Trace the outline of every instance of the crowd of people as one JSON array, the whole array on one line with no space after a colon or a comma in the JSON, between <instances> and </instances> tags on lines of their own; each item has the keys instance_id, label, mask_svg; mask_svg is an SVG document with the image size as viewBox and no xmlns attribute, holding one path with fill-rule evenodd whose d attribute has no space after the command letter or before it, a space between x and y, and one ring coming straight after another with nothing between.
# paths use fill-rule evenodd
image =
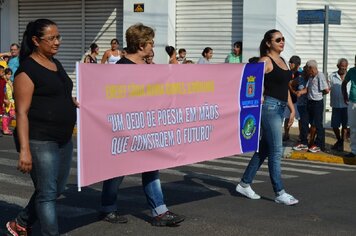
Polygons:
<instances>
[{"instance_id":1,"label":"crowd of people","mask_svg":"<svg viewBox=\"0 0 356 236\"><path fill-rule=\"evenodd\" d=\"M105 51L100 62L102 64L114 64L118 61L123 57L125 57L126 53L127 47L122 48L122 50L119 49L119 40L115 38L110 41L111 48ZM177 51L173 46L168 45L164 48L169 58L168 60L168 64L194 64L193 61L186 58L187 52L185 48L181 48ZM236 41L233 45L232 52L228 54L225 60L225 63L242 63L242 42ZM96 43L92 43L89 47L90 52L85 55L83 62L86 63L99 63L97 57L99 54L99 48ZM202 57L195 64L211 64L211 60L213 56L213 49L210 47L205 47L201 53ZM152 49L151 56L144 58L145 62L148 57L148 64L154 64L153 60L154 52Z\"/></svg>"},{"instance_id":2,"label":"crowd of people","mask_svg":"<svg viewBox=\"0 0 356 236\"><path fill-rule=\"evenodd\" d=\"M12 131L10 128L11 121L15 118L15 103L13 97L13 86L14 76L19 66L19 57L20 47L17 43L10 44L10 52L0 53L0 117L2 117L2 132L0 132L0 136L5 135L12 135Z\"/></svg>"},{"instance_id":3,"label":"crowd of people","mask_svg":"<svg viewBox=\"0 0 356 236\"><path fill-rule=\"evenodd\" d=\"M62 40L56 23L47 19L38 19L27 24L20 47L16 44L10 45L11 53L1 53L0 78L0 109L2 116L3 134L11 134L8 124L15 116L15 105L17 125L13 135L19 156L18 168L21 172L30 174L35 190L26 207L19 212L15 218L7 223L6 227L10 235L29 235L33 224L39 221L42 235L60 235L57 219L56 200L64 190L69 173L73 150L72 134L76 121L76 109L80 105L72 95L73 83L59 61L55 58ZM265 73L261 120L261 136L259 150L255 152L236 188L237 192L248 198L256 200L262 198L250 188L254 177L264 161L268 157L268 166L276 203L287 205L296 205L299 201L286 191L282 181L281 168L281 160L283 153L283 138L288 139L288 131L299 111L300 141L293 149L298 150L306 150L317 152L324 149L323 104L324 94L331 93L332 125L337 141L332 148L342 151L349 124L351 135L351 152L347 157L356 157L356 121L350 117L355 117L356 109L356 66L347 72L348 62L342 57L337 64L338 70L330 75L328 80L319 70L316 60L309 60L300 71L301 59L293 55L287 63L281 56L285 45L285 39L282 32L274 29L266 32L260 44L260 57L250 58L249 62L265 62ZM144 24L135 24L128 28L125 35L127 47L120 50L118 40L114 39L110 41L111 48L106 50L100 62L112 64L153 64L155 31ZM185 216L171 212L165 203L158 170L142 173L142 185L152 217L151 224L155 226L174 226L185 220ZM129 219L120 215L117 200L120 185L125 177L121 176L103 181L101 200L101 220L112 223L126 223ZM186 59L186 49L178 49L178 55L173 45L165 48L169 58L169 64L186 64L194 62ZM242 42L235 42L231 53L226 58L226 63L241 63L242 55ZM99 47L94 42L90 47L90 53L84 57L84 63L98 63ZM205 47L197 64L209 64L213 54L213 48ZM281 131L284 122L285 134Z\"/></svg>"}]
</instances>

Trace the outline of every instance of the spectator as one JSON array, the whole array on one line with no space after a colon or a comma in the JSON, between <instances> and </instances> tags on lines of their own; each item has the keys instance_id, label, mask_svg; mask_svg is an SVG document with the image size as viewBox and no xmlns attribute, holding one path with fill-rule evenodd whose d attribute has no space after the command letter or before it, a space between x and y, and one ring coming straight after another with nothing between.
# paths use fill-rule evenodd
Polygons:
<instances>
[{"instance_id":1,"label":"spectator","mask_svg":"<svg viewBox=\"0 0 356 236\"><path fill-rule=\"evenodd\" d=\"M47 19L39 19L29 22L23 35L20 54L20 66L16 74L16 78L14 82L14 89L17 117L15 136L19 142L17 146L19 153L18 169L24 173L30 173L35 190L27 206L18 213L17 217L6 224L9 235L29 235L31 227L38 221L42 235L59 235L56 205L56 200L64 190L70 170L73 152L72 134L76 119L76 109L72 94L73 83L58 60L53 57L58 51L61 42L61 38L56 23Z\"/></svg>"},{"instance_id":2,"label":"spectator","mask_svg":"<svg viewBox=\"0 0 356 236\"><path fill-rule=\"evenodd\" d=\"M166 46L165 49L169 57L169 64L179 64L177 60L176 53L176 51L174 47L172 46Z\"/></svg>"},{"instance_id":3,"label":"spectator","mask_svg":"<svg viewBox=\"0 0 356 236\"><path fill-rule=\"evenodd\" d=\"M316 60L308 60L307 64L309 76L307 86L304 90L299 91L301 95L303 94L307 94L308 100L307 105L307 109L310 121L314 125L316 129L316 135L315 143L309 147L308 151L315 153L325 149L325 131L323 125L323 114L324 110L323 95L329 93L329 87L326 79L323 73L318 71L317 64Z\"/></svg>"},{"instance_id":4,"label":"spectator","mask_svg":"<svg viewBox=\"0 0 356 236\"><path fill-rule=\"evenodd\" d=\"M11 56L10 52L6 53L0 53L0 67L1 65L4 69L8 67L8 62L10 58L10 54ZM6 57L6 61L5 59Z\"/></svg>"},{"instance_id":5,"label":"spectator","mask_svg":"<svg viewBox=\"0 0 356 236\"><path fill-rule=\"evenodd\" d=\"M95 43L93 43L90 45L90 49L91 53L86 56L84 60L84 63L95 63L96 65L97 61L97 57L99 53L99 48L97 44Z\"/></svg>"},{"instance_id":6,"label":"spectator","mask_svg":"<svg viewBox=\"0 0 356 236\"><path fill-rule=\"evenodd\" d=\"M242 63L242 42L238 41L233 44L233 49L231 53L229 53L225 60L225 63Z\"/></svg>"},{"instance_id":7,"label":"spectator","mask_svg":"<svg viewBox=\"0 0 356 236\"><path fill-rule=\"evenodd\" d=\"M0 115L1 117L4 113L4 106L5 95L5 91L6 81L4 77L5 75L4 71L4 67L0 65ZM2 137L2 132L0 132L0 137Z\"/></svg>"},{"instance_id":8,"label":"spectator","mask_svg":"<svg viewBox=\"0 0 356 236\"><path fill-rule=\"evenodd\" d=\"M294 205L298 203L298 200L286 192L282 183L280 162L283 152L282 137L282 133L281 129L283 121L283 116L286 105L291 111L289 125L292 125L295 113L293 104L290 97L288 86L289 81L291 80L292 74L286 63L280 55L284 48L285 43L285 39L280 31L273 29L266 32L260 46L260 62L265 62L264 97L261 116L261 137L259 147L259 151L255 152L248 165L239 184L236 186L236 191L250 199L258 199L262 198L251 189L251 184L258 170L268 156L268 167L273 188L276 196L274 202L289 205Z\"/></svg>"},{"instance_id":9,"label":"spectator","mask_svg":"<svg viewBox=\"0 0 356 236\"><path fill-rule=\"evenodd\" d=\"M4 56L0 57L0 66L4 67L2 68L7 68L8 66L8 62L10 58L10 56L5 54L1 54L0 52L0 54Z\"/></svg>"},{"instance_id":10,"label":"spectator","mask_svg":"<svg viewBox=\"0 0 356 236\"><path fill-rule=\"evenodd\" d=\"M9 55L5 55L2 57L3 61L6 61L4 62L8 63L11 57Z\"/></svg>"},{"instance_id":11,"label":"spectator","mask_svg":"<svg viewBox=\"0 0 356 236\"><path fill-rule=\"evenodd\" d=\"M10 68L6 68L4 72L5 72L4 78L6 82L5 88L4 105L5 105L2 120L2 126L3 134L8 135L12 135L12 132L9 127L10 127L12 119L16 118L15 117L15 105L13 97L13 85L10 79L12 75L12 72Z\"/></svg>"},{"instance_id":12,"label":"spectator","mask_svg":"<svg viewBox=\"0 0 356 236\"><path fill-rule=\"evenodd\" d=\"M213 55L213 49L209 47L205 47L202 53L202 55L203 57L198 60L197 64L208 64L212 63L210 61Z\"/></svg>"},{"instance_id":13,"label":"spectator","mask_svg":"<svg viewBox=\"0 0 356 236\"><path fill-rule=\"evenodd\" d=\"M12 43L10 47L10 58L8 62L8 66L12 71L13 73L10 79L11 79L12 83L14 80L14 75L16 72L19 66L19 60L20 46L16 43Z\"/></svg>"},{"instance_id":14,"label":"spectator","mask_svg":"<svg viewBox=\"0 0 356 236\"><path fill-rule=\"evenodd\" d=\"M122 50L122 54L121 52L123 58L124 57L127 55L127 47L124 47Z\"/></svg>"},{"instance_id":15,"label":"spectator","mask_svg":"<svg viewBox=\"0 0 356 236\"><path fill-rule=\"evenodd\" d=\"M293 91L297 96L297 108L299 113L300 119L299 121L300 125L300 129L299 142L295 147L294 145L293 150L298 150L296 151L304 150L308 150L308 139L309 127L310 121L307 109L307 100L308 102L307 94L301 94L300 90L301 91L306 88L307 83L309 78L308 69L307 65L305 65L302 72L300 77L296 80L292 80L292 87ZM311 139L314 139L314 135L312 133L311 135ZM295 91L294 88L298 88ZM314 130L314 128L312 129L310 130Z\"/></svg>"},{"instance_id":16,"label":"spectator","mask_svg":"<svg viewBox=\"0 0 356 236\"><path fill-rule=\"evenodd\" d=\"M145 59L146 63L149 64L155 64L153 61L154 56L154 52L152 49L151 51L147 57Z\"/></svg>"},{"instance_id":17,"label":"spectator","mask_svg":"<svg viewBox=\"0 0 356 236\"><path fill-rule=\"evenodd\" d=\"M350 127L350 140L351 152L345 155L345 157L355 157L356 155L356 118L355 120L356 114L356 54L355 57L355 67L351 68L347 73L343 82L342 83L342 91L345 104L348 104L348 119ZM351 81L351 85L349 94L348 96L347 89L347 84Z\"/></svg>"},{"instance_id":18,"label":"spectator","mask_svg":"<svg viewBox=\"0 0 356 236\"><path fill-rule=\"evenodd\" d=\"M331 126L333 129L337 141L332 147L332 149L340 151L344 151L344 140L346 139L348 122L347 106L344 102L343 96L341 88L342 83L346 75L348 66L348 62L346 58L342 58L338 60L337 67L338 71L331 73L329 77L330 95L330 105L332 108ZM341 132L339 130L341 124Z\"/></svg>"},{"instance_id":19,"label":"spectator","mask_svg":"<svg viewBox=\"0 0 356 236\"><path fill-rule=\"evenodd\" d=\"M110 49L106 50L101 60L101 63L104 64L106 63L111 64L115 64L121 58L122 54L120 50L119 49L119 41L115 38L113 39L112 39L110 43L111 47Z\"/></svg>"},{"instance_id":20,"label":"spectator","mask_svg":"<svg viewBox=\"0 0 356 236\"><path fill-rule=\"evenodd\" d=\"M195 63L191 60L185 60L184 64L193 64Z\"/></svg>"},{"instance_id":21,"label":"spectator","mask_svg":"<svg viewBox=\"0 0 356 236\"><path fill-rule=\"evenodd\" d=\"M301 60L299 56L294 55L290 58L289 63L290 70L292 71L292 78L290 82L289 83L289 87L291 98L295 108L296 113L295 117L298 121L298 126L300 131L300 129L299 114L297 110L297 98L295 84L297 84L292 82L294 81L298 81L301 74L299 71L300 63L301 65ZM289 113L289 109L285 110L284 118L285 116L284 125L284 132L283 141L285 141L289 140L289 133L290 127L288 126L290 111Z\"/></svg>"},{"instance_id":22,"label":"spectator","mask_svg":"<svg viewBox=\"0 0 356 236\"><path fill-rule=\"evenodd\" d=\"M258 63L259 61L259 57L252 57L248 59L248 62L251 63Z\"/></svg>"},{"instance_id":23,"label":"spectator","mask_svg":"<svg viewBox=\"0 0 356 236\"><path fill-rule=\"evenodd\" d=\"M187 64L185 63L186 61L186 49L182 48L178 50L178 56L177 60L179 64Z\"/></svg>"},{"instance_id":24,"label":"spectator","mask_svg":"<svg viewBox=\"0 0 356 236\"><path fill-rule=\"evenodd\" d=\"M142 182L145 195L153 217L151 224L154 226L172 226L181 222L185 219L183 216L175 214L167 209L164 200L159 177L159 170L142 173ZM148 56L152 52L154 45L153 39L155 35L153 29L142 24L136 24L129 27L126 32L127 51L127 55L116 63L119 64L145 64L144 58ZM101 198L102 210L102 220L112 223L125 223L128 221L126 217L119 216L117 212L117 196L119 187L125 176L117 177L104 181Z\"/></svg>"}]
</instances>

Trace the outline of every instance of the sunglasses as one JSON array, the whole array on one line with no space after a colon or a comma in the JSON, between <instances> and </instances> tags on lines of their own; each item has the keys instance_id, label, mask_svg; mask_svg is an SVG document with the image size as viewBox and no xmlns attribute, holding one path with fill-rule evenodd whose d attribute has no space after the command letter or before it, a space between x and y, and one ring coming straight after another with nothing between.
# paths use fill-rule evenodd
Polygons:
<instances>
[{"instance_id":1,"label":"sunglasses","mask_svg":"<svg viewBox=\"0 0 356 236\"><path fill-rule=\"evenodd\" d=\"M276 43L280 43L281 41L285 42L285 38L284 37L280 37L275 40Z\"/></svg>"}]
</instances>

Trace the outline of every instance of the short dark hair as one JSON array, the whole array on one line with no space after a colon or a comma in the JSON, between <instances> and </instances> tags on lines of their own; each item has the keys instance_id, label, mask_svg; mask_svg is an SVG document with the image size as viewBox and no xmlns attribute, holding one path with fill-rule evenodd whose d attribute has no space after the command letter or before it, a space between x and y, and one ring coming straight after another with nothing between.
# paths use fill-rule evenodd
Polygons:
<instances>
[{"instance_id":1,"label":"short dark hair","mask_svg":"<svg viewBox=\"0 0 356 236\"><path fill-rule=\"evenodd\" d=\"M7 74L11 73L12 75L13 71L9 68L6 68L4 71L5 74Z\"/></svg>"},{"instance_id":2,"label":"short dark hair","mask_svg":"<svg viewBox=\"0 0 356 236\"><path fill-rule=\"evenodd\" d=\"M98 49L98 45L96 43L92 43L90 46L90 49L92 53L96 50L97 47Z\"/></svg>"},{"instance_id":3,"label":"short dark hair","mask_svg":"<svg viewBox=\"0 0 356 236\"><path fill-rule=\"evenodd\" d=\"M237 41L232 45L235 47L241 48L242 50L242 42L241 41Z\"/></svg>"},{"instance_id":4,"label":"short dark hair","mask_svg":"<svg viewBox=\"0 0 356 236\"><path fill-rule=\"evenodd\" d=\"M253 57L252 57L248 59L248 62L251 63L257 63L259 61L259 57L255 57L257 56Z\"/></svg>"},{"instance_id":5,"label":"short dark hair","mask_svg":"<svg viewBox=\"0 0 356 236\"><path fill-rule=\"evenodd\" d=\"M299 56L295 55L294 55L290 58L289 63L297 64L296 65L300 66L301 64L301 58Z\"/></svg>"},{"instance_id":6,"label":"short dark hair","mask_svg":"<svg viewBox=\"0 0 356 236\"><path fill-rule=\"evenodd\" d=\"M181 47L178 51L179 54L187 51L185 50L187 49L182 48Z\"/></svg>"},{"instance_id":7,"label":"short dark hair","mask_svg":"<svg viewBox=\"0 0 356 236\"><path fill-rule=\"evenodd\" d=\"M10 46L10 48L14 46L15 46L19 49L20 48L19 44L15 43L12 43Z\"/></svg>"}]
</instances>

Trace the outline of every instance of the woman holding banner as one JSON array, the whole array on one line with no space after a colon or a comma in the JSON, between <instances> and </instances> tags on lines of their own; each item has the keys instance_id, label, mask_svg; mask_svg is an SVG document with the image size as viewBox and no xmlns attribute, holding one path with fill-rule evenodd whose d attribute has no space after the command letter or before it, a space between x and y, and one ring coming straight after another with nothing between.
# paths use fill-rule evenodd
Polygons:
<instances>
[{"instance_id":1,"label":"woman holding banner","mask_svg":"<svg viewBox=\"0 0 356 236\"><path fill-rule=\"evenodd\" d=\"M56 200L64 190L70 170L73 149L72 134L76 119L76 105L72 98L73 83L58 60L54 58L58 51L62 39L55 22L47 19L38 19L28 24L24 33L20 53L20 66L17 71L14 83L17 123L15 139L19 141L17 147L19 154L18 169L24 173L30 173L35 190L27 206L17 215L16 219L7 223L8 235L29 235L31 227L38 219L42 235L59 235L56 206Z\"/></svg>"},{"instance_id":2,"label":"woman holding banner","mask_svg":"<svg viewBox=\"0 0 356 236\"><path fill-rule=\"evenodd\" d=\"M169 211L164 202L159 175L159 170L142 173L142 182L145 195L153 217L151 224L154 226L172 226L184 221L185 217ZM116 64L145 64L145 58L150 55L154 46L154 42L153 39L155 35L153 29L142 24L136 24L129 27L126 32L127 51L127 55L119 60ZM102 209L102 220L112 223L125 223L128 221L126 217L119 216L117 212L117 200L118 190L124 176L121 176L104 181L103 186L101 199Z\"/></svg>"},{"instance_id":3,"label":"woman holding banner","mask_svg":"<svg viewBox=\"0 0 356 236\"><path fill-rule=\"evenodd\" d=\"M240 182L236 187L236 191L245 196L251 199L260 199L260 196L254 192L250 186L258 170L268 156L268 165L270 177L274 191L276 195L275 202L287 205L295 205L299 201L285 191L281 178L281 171L280 162L283 154L282 137L282 125L284 117L284 112L286 105L290 110L290 115L288 124L289 128L293 123L295 112L293 103L290 96L288 84L292 77L292 73L284 60L280 55L284 48L285 40L280 31L273 29L266 32L260 46L260 62L265 62L264 97L262 106L261 123L261 137L259 147L259 151L254 154L247 167Z\"/></svg>"}]
</instances>

